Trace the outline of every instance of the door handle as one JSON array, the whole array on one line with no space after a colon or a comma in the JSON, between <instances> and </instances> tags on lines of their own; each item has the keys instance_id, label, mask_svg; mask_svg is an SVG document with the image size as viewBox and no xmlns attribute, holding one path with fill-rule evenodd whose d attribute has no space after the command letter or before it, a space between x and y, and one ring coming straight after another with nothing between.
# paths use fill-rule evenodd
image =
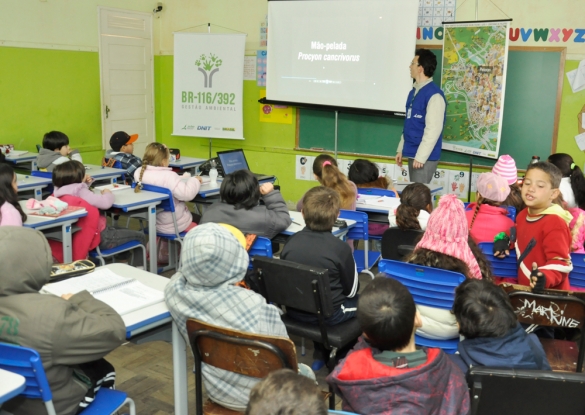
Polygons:
<instances>
[{"instance_id":1,"label":"door handle","mask_svg":"<svg viewBox=\"0 0 585 415\"><path fill-rule=\"evenodd\" d=\"M106 118L106 120L109 116L109 112L111 111L107 105L106 106L105 110Z\"/></svg>"}]
</instances>

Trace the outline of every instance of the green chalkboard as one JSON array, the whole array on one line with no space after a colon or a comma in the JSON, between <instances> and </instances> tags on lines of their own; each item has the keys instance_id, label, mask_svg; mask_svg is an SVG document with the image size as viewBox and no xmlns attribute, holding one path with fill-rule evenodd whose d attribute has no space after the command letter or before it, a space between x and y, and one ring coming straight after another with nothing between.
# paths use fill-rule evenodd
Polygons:
<instances>
[{"instance_id":1,"label":"green chalkboard","mask_svg":"<svg viewBox=\"0 0 585 415\"><path fill-rule=\"evenodd\" d=\"M528 164L532 155L538 155L543 159L555 151L560 99L565 57L565 48L533 48L509 47L508 66L505 95L502 135L499 154L510 154L517 162L519 168ZM362 115L339 112L338 117L338 152L382 156L394 156L402 132L403 120L394 118L372 115ZM299 113L299 127L297 131L297 141L299 149L321 148L332 151L334 146L335 115L333 111L328 111L300 108ZM442 150L441 162L463 164L469 164L469 155ZM437 55L438 65L433 81L440 85L442 62L442 49L431 49ZM496 160L478 157L473 157L474 165L492 166Z\"/></svg>"}]
</instances>

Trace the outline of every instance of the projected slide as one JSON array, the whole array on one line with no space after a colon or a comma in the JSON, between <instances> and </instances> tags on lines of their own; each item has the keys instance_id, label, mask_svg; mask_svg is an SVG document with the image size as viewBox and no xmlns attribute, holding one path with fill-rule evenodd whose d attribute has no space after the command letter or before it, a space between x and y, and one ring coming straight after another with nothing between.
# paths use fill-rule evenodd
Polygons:
<instances>
[{"instance_id":1,"label":"projected slide","mask_svg":"<svg viewBox=\"0 0 585 415\"><path fill-rule=\"evenodd\" d=\"M267 81L267 99L281 101L403 112L407 95L413 84L409 74L409 65L414 55L418 0L340 0L324 1L314 0L310 1L269 1L269 27Z\"/></svg>"}]
</instances>

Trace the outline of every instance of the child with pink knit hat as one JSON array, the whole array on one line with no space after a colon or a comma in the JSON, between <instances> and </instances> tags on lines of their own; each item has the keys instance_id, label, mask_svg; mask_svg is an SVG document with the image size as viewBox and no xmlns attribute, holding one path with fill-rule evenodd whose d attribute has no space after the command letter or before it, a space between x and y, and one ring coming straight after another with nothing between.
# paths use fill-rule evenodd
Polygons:
<instances>
[{"instance_id":1,"label":"child with pink knit hat","mask_svg":"<svg viewBox=\"0 0 585 415\"><path fill-rule=\"evenodd\" d=\"M493 242L495 236L501 232L509 233L510 228L514 226L514 222L507 216L507 210L500 207L507 198L510 192L510 188L506 179L494 173L487 172L482 174L478 177L477 184L477 193L476 202L469 205L466 211L466 216L470 234L475 243L488 242Z\"/></svg>"},{"instance_id":2,"label":"child with pink knit hat","mask_svg":"<svg viewBox=\"0 0 585 415\"><path fill-rule=\"evenodd\" d=\"M492 169L492 173L502 177L506 180L510 188L510 192L506 200L502 202L502 205L515 207L516 213L517 214L526 207L522 199L521 192L521 188L518 182L518 173L515 161L510 155L501 155Z\"/></svg>"},{"instance_id":3,"label":"child with pink knit hat","mask_svg":"<svg viewBox=\"0 0 585 415\"><path fill-rule=\"evenodd\" d=\"M463 204L455 195L443 195L440 200L437 208L431 213L425 233L411 255L406 258L406 262L462 273L468 278L483 279L482 273L478 262L468 243L469 232ZM454 316L449 310L425 306L417 305L417 309L421 316L423 323L422 327L416 332L421 336L433 339L448 339L458 337L458 328ZM482 255L478 251L477 255Z\"/></svg>"}]
</instances>

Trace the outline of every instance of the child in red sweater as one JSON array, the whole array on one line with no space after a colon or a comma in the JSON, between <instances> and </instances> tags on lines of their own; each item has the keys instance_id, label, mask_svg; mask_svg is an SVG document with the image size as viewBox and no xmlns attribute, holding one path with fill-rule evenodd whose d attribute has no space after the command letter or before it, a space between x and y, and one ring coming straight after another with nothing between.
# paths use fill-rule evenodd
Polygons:
<instances>
[{"instance_id":1,"label":"child in red sweater","mask_svg":"<svg viewBox=\"0 0 585 415\"><path fill-rule=\"evenodd\" d=\"M534 287L540 276L545 276L545 287L562 290L570 290L568 274L572 269L570 254L571 236L568 225L572 218L570 214L560 206L553 203L560 193L559 188L562 175L559 169L551 163L545 162L539 162L528 166L522 188L522 198L527 208L519 213L516 220L517 234L517 240L515 246L517 257L520 258L525 251L529 251L520 264L518 275L518 284ZM495 245L495 255L501 254Z\"/></svg>"}]
</instances>

